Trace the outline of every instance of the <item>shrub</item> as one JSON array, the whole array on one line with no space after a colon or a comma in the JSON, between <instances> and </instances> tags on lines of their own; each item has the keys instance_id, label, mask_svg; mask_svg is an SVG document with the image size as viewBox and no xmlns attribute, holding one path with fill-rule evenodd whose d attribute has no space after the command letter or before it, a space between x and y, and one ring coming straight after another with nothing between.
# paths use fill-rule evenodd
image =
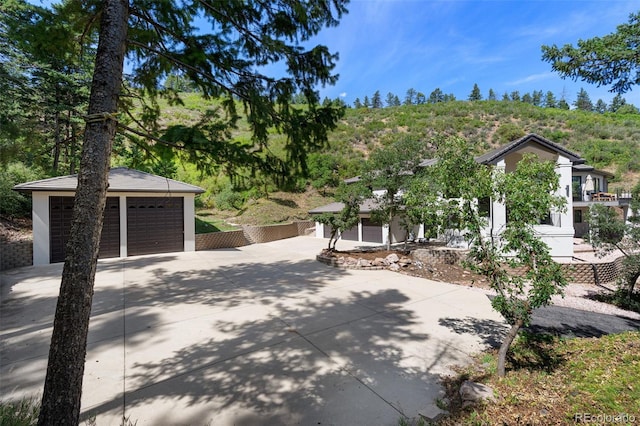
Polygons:
<instances>
[{"instance_id":1,"label":"shrub","mask_svg":"<svg viewBox=\"0 0 640 426\"><path fill-rule=\"evenodd\" d=\"M7 166L5 170L0 171L0 214L12 217L26 217L30 215L31 211L31 196L11 190L17 184L39 179L42 176L38 169L28 167L21 163L12 163Z\"/></svg>"}]
</instances>

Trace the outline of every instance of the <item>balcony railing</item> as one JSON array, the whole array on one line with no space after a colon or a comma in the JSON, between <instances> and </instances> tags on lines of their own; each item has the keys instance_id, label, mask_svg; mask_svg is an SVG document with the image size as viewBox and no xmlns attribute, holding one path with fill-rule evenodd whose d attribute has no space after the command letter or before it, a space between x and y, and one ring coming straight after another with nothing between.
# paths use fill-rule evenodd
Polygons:
<instances>
[{"instance_id":1,"label":"balcony railing","mask_svg":"<svg viewBox=\"0 0 640 426\"><path fill-rule=\"evenodd\" d=\"M573 201L596 202L606 202L622 200L627 200L631 199L631 194L630 190L624 189L618 189L614 192L591 192L583 194L579 193L578 194L574 193L573 196Z\"/></svg>"}]
</instances>

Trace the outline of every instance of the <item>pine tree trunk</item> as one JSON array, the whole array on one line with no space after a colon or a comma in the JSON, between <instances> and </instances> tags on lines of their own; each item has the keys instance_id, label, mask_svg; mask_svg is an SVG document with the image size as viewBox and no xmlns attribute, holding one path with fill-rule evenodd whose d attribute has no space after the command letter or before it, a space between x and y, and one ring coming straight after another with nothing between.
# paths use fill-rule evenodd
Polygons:
<instances>
[{"instance_id":1,"label":"pine tree trunk","mask_svg":"<svg viewBox=\"0 0 640 426\"><path fill-rule=\"evenodd\" d=\"M99 119L102 113L116 113L121 83L127 31L128 11L128 0L105 0L103 6L100 34L90 98L88 115L76 194L70 239L67 245L60 294L58 298L40 414L38 425L78 425L79 419L87 338L102 221L108 183L108 174L113 140L116 129L116 121L111 118Z\"/></svg>"},{"instance_id":2,"label":"pine tree trunk","mask_svg":"<svg viewBox=\"0 0 640 426\"><path fill-rule=\"evenodd\" d=\"M498 377L504 377L506 370L506 358L508 351L516 336L523 323L523 319L517 319L505 337L502 343L498 353L497 372Z\"/></svg>"}]
</instances>

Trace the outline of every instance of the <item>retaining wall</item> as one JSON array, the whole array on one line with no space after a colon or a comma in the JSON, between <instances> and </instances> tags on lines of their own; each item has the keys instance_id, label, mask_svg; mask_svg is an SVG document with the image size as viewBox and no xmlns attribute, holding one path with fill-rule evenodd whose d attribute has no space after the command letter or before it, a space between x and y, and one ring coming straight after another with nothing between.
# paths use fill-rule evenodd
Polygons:
<instances>
[{"instance_id":1,"label":"retaining wall","mask_svg":"<svg viewBox=\"0 0 640 426\"><path fill-rule=\"evenodd\" d=\"M580 284L607 284L615 282L621 274L623 258L621 257L609 262L560 264L562 269L568 282ZM424 263L439 264L452 264L461 265L466 258L467 250L460 250L436 248L432 249L417 249L412 252L412 257L416 260ZM523 271L512 271L517 274Z\"/></svg>"},{"instance_id":2,"label":"retaining wall","mask_svg":"<svg viewBox=\"0 0 640 426\"><path fill-rule=\"evenodd\" d=\"M196 234L195 239L196 250L206 250L237 247L258 243L263 243L308 234L310 229L316 224L312 221L300 221L286 224L263 226L246 226L241 230L203 234ZM0 271L25 266L33 265L33 242L29 240L16 242L0 242Z\"/></svg>"},{"instance_id":3,"label":"retaining wall","mask_svg":"<svg viewBox=\"0 0 640 426\"><path fill-rule=\"evenodd\" d=\"M6 241L0 241L0 271L6 270L14 268L32 265L33 253L33 240L25 240L23 241L8 242Z\"/></svg>"}]
</instances>

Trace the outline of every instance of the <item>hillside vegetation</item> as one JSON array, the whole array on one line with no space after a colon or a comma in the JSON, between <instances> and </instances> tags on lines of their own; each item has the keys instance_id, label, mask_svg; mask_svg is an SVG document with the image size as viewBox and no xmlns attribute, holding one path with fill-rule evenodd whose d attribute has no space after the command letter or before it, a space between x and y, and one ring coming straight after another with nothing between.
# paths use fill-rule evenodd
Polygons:
<instances>
[{"instance_id":1,"label":"hillside vegetation","mask_svg":"<svg viewBox=\"0 0 640 426\"><path fill-rule=\"evenodd\" d=\"M600 113L537 107L524 102L502 101L452 101L432 104L412 105L374 109L348 109L338 129L331 134L332 144L349 148L365 156L378 145L385 145L404 137L415 138L427 142L437 134L456 135L464 138L476 145L479 154L529 133L536 133L582 155L591 165L614 173L618 181L628 181L640 172L640 114Z\"/></svg>"},{"instance_id":2,"label":"hillside vegetation","mask_svg":"<svg viewBox=\"0 0 640 426\"><path fill-rule=\"evenodd\" d=\"M477 101L451 101L377 108L347 108L337 128L330 133L326 146L318 152L308 153L308 176L297 178L283 189L272 178L255 171L238 169L232 179L223 168L200 169L178 154L158 161L123 138L116 142L112 166L122 165L174 178L203 187L207 192L198 198L199 208L220 212L215 216L237 223L264 224L304 216L304 210L332 201L333 190L342 179L360 174L363 164L373 149L406 138L422 141L429 145L436 135L457 135L473 143L478 154L516 139L528 133L536 133L583 156L589 164L615 174L612 188L631 188L640 178L640 114L612 112L601 113L534 106L525 102L504 100L500 101L481 100ZM160 127L194 123L218 109L217 101L203 99L198 93L182 93L183 105L171 105L161 100L157 108L161 111ZM241 118L232 133L238 144L251 144L251 132L247 121ZM272 131L270 152L282 155L284 137ZM9 193L12 185L24 180L22 173L3 176L4 187ZM269 195L283 190L296 200L276 203L283 195L278 195L269 200ZM36 178L48 177L42 171ZM22 200L13 200L16 206Z\"/></svg>"}]
</instances>

